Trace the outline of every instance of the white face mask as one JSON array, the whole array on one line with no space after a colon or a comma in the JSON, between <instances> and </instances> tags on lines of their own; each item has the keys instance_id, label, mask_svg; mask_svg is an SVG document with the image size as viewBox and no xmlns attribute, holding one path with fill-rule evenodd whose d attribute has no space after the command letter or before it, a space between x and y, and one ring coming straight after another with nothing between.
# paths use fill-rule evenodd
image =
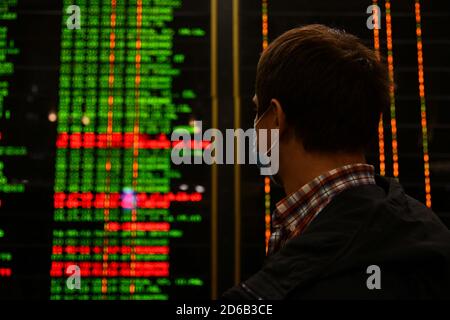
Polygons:
<instances>
[{"instance_id":1,"label":"white face mask","mask_svg":"<svg viewBox=\"0 0 450 320\"><path fill-rule=\"evenodd\" d=\"M271 109L271 107L263 113L259 118L255 118L254 123L255 137L253 140L253 151L256 157L256 165L260 168L261 172L268 172L263 175L269 175L274 183L281 184L275 180L275 176L278 171L278 161L279 143L278 128L274 136L271 131L271 140L275 141L272 142L270 148L264 153L260 153L258 150L258 134L257 125ZM278 154L276 159L277 163L276 170L273 170L272 166L275 164L271 161L272 149ZM263 134L267 133L267 129L259 129L263 131ZM266 137L264 136L262 141L263 143L266 141ZM259 147L263 147L260 144Z\"/></svg>"}]
</instances>

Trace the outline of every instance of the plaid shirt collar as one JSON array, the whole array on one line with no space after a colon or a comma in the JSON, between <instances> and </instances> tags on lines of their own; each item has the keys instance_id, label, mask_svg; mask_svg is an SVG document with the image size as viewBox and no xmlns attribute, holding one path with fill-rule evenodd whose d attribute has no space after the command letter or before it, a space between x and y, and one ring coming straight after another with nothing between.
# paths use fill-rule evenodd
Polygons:
<instances>
[{"instance_id":1,"label":"plaid shirt collar","mask_svg":"<svg viewBox=\"0 0 450 320\"><path fill-rule=\"evenodd\" d=\"M369 184L375 184L374 171L374 167L369 164L352 164L331 170L317 177L302 187L298 190L277 203L276 208L272 215L272 233L269 242L269 246L268 255L272 254L279 250L290 239L301 234L318 214L336 195L345 190L352 187Z\"/></svg>"}]
</instances>

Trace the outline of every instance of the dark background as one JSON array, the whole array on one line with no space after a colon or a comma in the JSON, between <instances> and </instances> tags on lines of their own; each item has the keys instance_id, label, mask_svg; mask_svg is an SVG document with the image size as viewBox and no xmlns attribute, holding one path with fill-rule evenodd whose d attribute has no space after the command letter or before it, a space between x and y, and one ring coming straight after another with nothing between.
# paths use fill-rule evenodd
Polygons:
<instances>
[{"instance_id":1,"label":"dark background","mask_svg":"<svg viewBox=\"0 0 450 320\"><path fill-rule=\"evenodd\" d=\"M11 85L5 105L9 107L13 118L9 121L0 120L1 145L27 146L27 157L1 158L5 166L3 171L8 181L26 182L26 192L22 194L0 194L0 228L8 235L0 239L0 252L13 251L13 275L12 279L0 278L0 298L23 298L48 299L50 282L49 276L53 211L53 183L54 179L56 124L48 121L48 113L58 109L59 63L62 4L51 0L19 0L17 21L8 22L9 31L8 38L14 39L20 54L14 58L15 74L8 79ZM421 1L426 103L427 107L432 200L434 212L450 227L450 151L450 30L448 23L450 16L450 1ZM410 195L425 202L423 163L418 85L414 0L391 2L395 79L400 181ZM264 199L263 180L254 166L242 165L241 188L242 232L240 273L236 278L234 252L234 182L232 165L220 165L219 170L219 292L226 290L238 278L245 279L260 268L265 255L264 230ZM321 23L343 29L360 37L369 47L373 47L373 31L366 28L366 8L373 3L369 0L311 1L269 0L269 41L291 28L311 23ZM251 102L253 94L255 69L262 47L260 0L241 0L240 5L240 85L242 129L252 128L254 115ZM219 57L219 129L233 128L232 19L232 0L219 0ZM210 270L209 257L195 258L186 263L191 243L208 247L210 232L207 216L202 229L191 232L185 245L187 252L178 256L177 269L199 269L208 279ZM204 66L201 71L190 70L182 81L195 81L209 85L209 51L200 51L191 43L183 43L184 49L201 58L196 61ZM187 1L175 20L185 22L202 16L204 20L210 8ZM211 116L207 96L202 96L192 116L209 124ZM388 177L392 175L389 120L386 114L385 123L386 168ZM386 32L384 1L378 1L383 13L380 33L382 54L386 56ZM367 157L378 171L378 145L374 145ZM272 185L271 207L284 196L282 190ZM195 183L198 174L192 171L186 173L184 182ZM210 295L207 283L201 293L190 298L206 298ZM185 295L174 291L172 298L180 298ZM208 172L203 180L210 179ZM205 206L211 205L206 198Z\"/></svg>"}]
</instances>

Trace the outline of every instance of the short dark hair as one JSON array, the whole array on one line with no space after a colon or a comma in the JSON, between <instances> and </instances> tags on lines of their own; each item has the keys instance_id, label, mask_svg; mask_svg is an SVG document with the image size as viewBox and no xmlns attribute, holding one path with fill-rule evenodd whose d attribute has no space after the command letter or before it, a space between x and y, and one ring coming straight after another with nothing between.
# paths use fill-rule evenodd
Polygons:
<instances>
[{"instance_id":1,"label":"short dark hair","mask_svg":"<svg viewBox=\"0 0 450 320\"><path fill-rule=\"evenodd\" d=\"M258 116L269 107L271 99L276 99L280 102L289 125L293 126L306 151L344 152L363 151L376 135L381 113L389 108L389 80L386 66L378 57L374 51L364 46L357 37L339 30L320 25L306 25L286 32L274 40L262 54L258 64L256 78L256 93L258 100Z\"/></svg>"}]
</instances>

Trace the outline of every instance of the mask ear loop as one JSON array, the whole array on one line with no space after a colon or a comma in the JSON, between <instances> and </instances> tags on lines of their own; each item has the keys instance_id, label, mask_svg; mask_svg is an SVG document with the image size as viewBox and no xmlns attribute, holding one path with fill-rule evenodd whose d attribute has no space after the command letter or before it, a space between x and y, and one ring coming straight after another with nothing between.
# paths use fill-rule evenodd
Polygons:
<instances>
[{"instance_id":1,"label":"mask ear loop","mask_svg":"<svg viewBox=\"0 0 450 320\"><path fill-rule=\"evenodd\" d=\"M257 156L259 161L259 164L260 168L270 167L271 165L270 160L274 146L280 145L279 144L279 134L277 133L275 137L275 141L271 141L271 143L270 147L266 150L264 154L258 152ZM269 137L273 138L271 133ZM264 141L267 142L267 138L265 138ZM258 142L258 147L260 147L259 143ZM277 129L272 129L275 130L279 130Z\"/></svg>"},{"instance_id":2,"label":"mask ear loop","mask_svg":"<svg viewBox=\"0 0 450 320\"><path fill-rule=\"evenodd\" d=\"M276 172L272 172L271 168L271 164L265 164L261 163L260 155L258 151L258 131L256 127L257 125L271 109L273 105L272 105L258 118L255 117L254 122L254 130L255 136L253 144L254 144L254 152L256 156L256 163L260 170L262 174L270 176L271 181L276 185L280 186L282 185L280 180L276 178ZM271 153L275 146L277 146L277 152L279 152L279 132L276 136L275 142L271 141L271 145L269 149L263 157L270 158L269 153Z\"/></svg>"},{"instance_id":3,"label":"mask ear loop","mask_svg":"<svg viewBox=\"0 0 450 320\"><path fill-rule=\"evenodd\" d=\"M268 159L269 159L273 148L278 144L279 144L279 136L277 133L277 140L276 138L274 142L271 141L271 143L270 147L266 150L265 154L261 154L258 152L259 142L258 131L256 127L259 122L263 119L265 115L271 111L272 105L260 116L260 117L254 120L254 133L255 131L254 145L253 149L256 156L256 163L259 168L263 170L267 168L270 168L271 165ZM267 160L265 161L260 161L262 160Z\"/></svg>"},{"instance_id":4,"label":"mask ear loop","mask_svg":"<svg viewBox=\"0 0 450 320\"><path fill-rule=\"evenodd\" d=\"M256 127L260 121L261 121L271 108L271 106L269 106L269 108L265 111L263 113L259 118L255 117L254 122L254 127L253 127L255 135L253 145L253 151L256 156L257 159L256 160L258 167L262 167L264 165L261 165L259 157L258 148L258 131Z\"/></svg>"},{"instance_id":5,"label":"mask ear loop","mask_svg":"<svg viewBox=\"0 0 450 320\"><path fill-rule=\"evenodd\" d=\"M263 113L260 117L256 118L255 116L254 123L254 128L256 131L256 127L258 123L262 120L267 113L271 110L272 106L268 106L270 107L265 111Z\"/></svg>"}]
</instances>

